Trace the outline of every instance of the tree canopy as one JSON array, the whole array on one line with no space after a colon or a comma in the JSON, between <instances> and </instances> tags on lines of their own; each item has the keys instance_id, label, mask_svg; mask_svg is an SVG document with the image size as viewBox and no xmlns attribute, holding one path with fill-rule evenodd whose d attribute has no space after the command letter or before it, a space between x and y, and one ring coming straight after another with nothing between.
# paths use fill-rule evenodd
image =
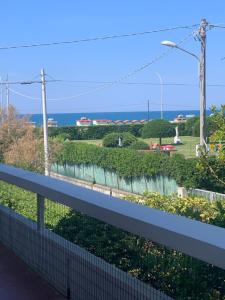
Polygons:
<instances>
[{"instance_id":1,"label":"tree canopy","mask_svg":"<svg viewBox=\"0 0 225 300\"><path fill-rule=\"evenodd\" d=\"M145 138L159 138L160 140L160 145L161 143L161 139L164 137L171 137L175 135L175 126L168 121L159 119L155 119L157 120L153 120L145 124L142 130L142 137Z\"/></svg>"}]
</instances>

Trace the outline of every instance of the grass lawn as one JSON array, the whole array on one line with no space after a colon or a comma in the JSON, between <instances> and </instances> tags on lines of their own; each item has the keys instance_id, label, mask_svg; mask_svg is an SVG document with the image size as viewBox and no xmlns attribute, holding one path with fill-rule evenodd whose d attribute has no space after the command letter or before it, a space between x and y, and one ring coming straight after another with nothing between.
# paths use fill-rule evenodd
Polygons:
<instances>
[{"instance_id":1,"label":"grass lawn","mask_svg":"<svg viewBox=\"0 0 225 300\"><path fill-rule=\"evenodd\" d=\"M199 142L199 137L185 136L181 136L180 138L183 144L181 145L176 146L176 153L182 154L187 158L195 157L195 147ZM79 142L97 145L100 146L102 145L102 140L77 140L73 142ZM168 144L173 143L173 137L169 138L163 138L162 140L162 144ZM151 143L159 143L159 139L155 138L150 138L152 139L144 139L144 141L150 144Z\"/></svg>"},{"instance_id":2,"label":"grass lawn","mask_svg":"<svg viewBox=\"0 0 225 300\"><path fill-rule=\"evenodd\" d=\"M175 153L183 154L186 158L196 157L195 156L195 148L196 146L199 142L199 137L185 136L181 136L180 138L182 143L184 144L180 145L177 145L176 148L177 151ZM162 140L162 144L169 144L173 143L173 137L169 138L163 138ZM159 139L155 138L157 139L150 138L152 139L144 139L145 142L150 143L159 143Z\"/></svg>"}]
</instances>

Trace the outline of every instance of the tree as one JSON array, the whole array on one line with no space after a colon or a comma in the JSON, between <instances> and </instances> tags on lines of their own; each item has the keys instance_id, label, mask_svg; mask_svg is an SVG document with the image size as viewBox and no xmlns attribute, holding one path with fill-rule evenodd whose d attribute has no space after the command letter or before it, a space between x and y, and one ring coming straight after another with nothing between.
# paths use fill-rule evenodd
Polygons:
<instances>
[{"instance_id":1,"label":"tree","mask_svg":"<svg viewBox=\"0 0 225 300\"><path fill-rule=\"evenodd\" d=\"M29 119L26 117L20 117L17 113L14 107L10 106L8 112L4 110L0 111L0 158L3 162L19 167L39 172L43 172L44 168L43 143L43 135L42 130L36 130L28 123ZM59 151L60 143L56 140L50 140L49 146L50 150L50 161L54 158L54 154Z\"/></svg>"},{"instance_id":2,"label":"tree","mask_svg":"<svg viewBox=\"0 0 225 300\"><path fill-rule=\"evenodd\" d=\"M194 118L190 118L186 121L185 126L185 132L188 136L192 136L199 137L200 135L200 118L198 117L192 117Z\"/></svg>"},{"instance_id":3,"label":"tree","mask_svg":"<svg viewBox=\"0 0 225 300\"><path fill-rule=\"evenodd\" d=\"M225 105L221 105L220 110L217 110L215 106L211 108L212 114L210 118L210 125L211 131L210 142L211 142L210 146L217 149L217 152L213 154L215 155L210 157L211 153L202 153L200 162L199 167L205 170L205 172L209 172L213 177L221 186L225 187L225 182L224 178L225 168Z\"/></svg>"},{"instance_id":4,"label":"tree","mask_svg":"<svg viewBox=\"0 0 225 300\"><path fill-rule=\"evenodd\" d=\"M43 144L43 139L39 139L35 136L33 132L33 127L32 129L30 125L26 130L26 131L23 136L17 139L8 147L7 151L3 153L4 161L8 164L10 164L19 167L35 171L42 172L43 172L43 160L44 162L42 146Z\"/></svg>"},{"instance_id":5,"label":"tree","mask_svg":"<svg viewBox=\"0 0 225 300\"><path fill-rule=\"evenodd\" d=\"M145 138L159 138L159 142L161 146L161 141L163 137L171 137L175 135L175 129L174 125L169 122L169 121L158 119L154 120L153 120L145 124L142 130L142 137Z\"/></svg>"},{"instance_id":6,"label":"tree","mask_svg":"<svg viewBox=\"0 0 225 300\"><path fill-rule=\"evenodd\" d=\"M25 134L27 130L30 126L28 123L28 119L24 117L19 117L14 107L10 106L8 110L9 111L3 110L0 111L0 160L4 160L3 159L4 154L13 143Z\"/></svg>"}]
</instances>

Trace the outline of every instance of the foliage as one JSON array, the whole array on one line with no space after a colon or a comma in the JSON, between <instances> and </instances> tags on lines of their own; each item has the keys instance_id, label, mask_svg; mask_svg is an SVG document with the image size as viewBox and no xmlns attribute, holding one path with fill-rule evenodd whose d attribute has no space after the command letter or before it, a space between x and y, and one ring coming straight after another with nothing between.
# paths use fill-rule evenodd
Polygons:
<instances>
[{"instance_id":1,"label":"foliage","mask_svg":"<svg viewBox=\"0 0 225 300\"><path fill-rule=\"evenodd\" d=\"M186 124L185 122L184 132L185 130L185 135L194 136L199 137L200 135L200 121L199 117L195 117L187 119Z\"/></svg>"},{"instance_id":2,"label":"foliage","mask_svg":"<svg viewBox=\"0 0 225 300\"><path fill-rule=\"evenodd\" d=\"M204 153L203 151L199 164L199 168L200 168L211 177L211 184L213 181L215 185L219 186L223 193L225 189L225 105L221 105L220 111L213 107L212 108L213 115L210 118L211 128L213 129L210 138L210 142L213 142L218 145L217 147L218 151L212 156L209 152ZM210 146L214 146L213 144Z\"/></svg>"},{"instance_id":3,"label":"foliage","mask_svg":"<svg viewBox=\"0 0 225 300\"><path fill-rule=\"evenodd\" d=\"M13 165L18 167L25 168L30 170L34 170L40 172L44 171L43 170L43 163L44 159L43 154L43 141L42 139L38 139L34 136L33 132L33 128L30 127L29 126L23 136L14 141L8 148L6 152L3 153L4 161L5 163Z\"/></svg>"},{"instance_id":4,"label":"foliage","mask_svg":"<svg viewBox=\"0 0 225 300\"><path fill-rule=\"evenodd\" d=\"M29 123L29 119L26 117L20 117L13 106L10 106L8 111L2 110L0 112L0 160L8 164L35 171L39 172L43 172L44 167L43 148L43 134L41 129L37 130L32 127ZM54 154L59 151L60 147L60 143L55 140L50 140L49 145L49 159L50 163L54 158Z\"/></svg>"},{"instance_id":5,"label":"foliage","mask_svg":"<svg viewBox=\"0 0 225 300\"><path fill-rule=\"evenodd\" d=\"M121 139L121 147L127 147L131 145L132 144L137 141L136 137L128 132L123 132L121 133L112 133L108 134L103 138L103 142L102 143L104 147L119 147L119 139Z\"/></svg>"},{"instance_id":6,"label":"foliage","mask_svg":"<svg viewBox=\"0 0 225 300\"><path fill-rule=\"evenodd\" d=\"M70 209L46 199L45 204L45 220L46 226L64 238L86 249L90 252L147 283L177 299L223 299L225 286L224 280L225 276L224 271L202 262L187 256L177 251L171 250L132 234L126 232L90 217L70 210ZM211 202L205 199L195 197L195 198L190 197L182 199L175 196L161 196L156 193L147 193L142 196L136 197L127 197L127 200L175 214L177 214L225 228L225 204L223 201ZM0 203L9 207L19 213L32 220L36 221L37 211L36 195L15 186L0 182Z\"/></svg>"},{"instance_id":7,"label":"foliage","mask_svg":"<svg viewBox=\"0 0 225 300\"><path fill-rule=\"evenodd\" d=\"M75 126L66 126L54 128L49 128L49 136L51 137L55 137L62 134L67 134L67 138L70 140L84 140L101 139L107 134L114 132L128 132L132 134L137 137L140 137L141 134L140 131L143 127L143 125L141 124L135 124L133 125L120 125L90 126L81 126L83 127Z\"/></svg>"},{"instance_id":8,"label":"foliage","mask_svg":"<svg viewBox=\"0 0 225 300\"><path fill-rule=\"evenodd\" d=\"M102 168L116 173L121 177L125 178L152 177L159 175L167 176L174 179L178 185L188 188L199 188L212 189L210 190L225 193L225 188L215 181L209 173L205 172L204 168L200 168L200 161L197 159L185 159L182 155L176 154L170 157L161 153L151 152L141 152L127 148L105 148L83 143L78 143L68 142L63 144L63 146L60 151L56 154L55 161L62 165L66 163L73 164L91 164L96 165ZM216 166L220 171L220 177L225 179L225 168L212 159L207 159L210 166Z\"/></svg>"},{"instance_id":9,"label":"foliage","mask_svg":"<svg viewBox=\"0 0 225 300\"><path fill-rule=\"evenodd\" d=\"M187 256L177 251L170 250L164 247L119 229L77 212L71 212L62 219L54 229L56 233L88 250L95 255L98 256L147 283L177 299L223 299L225 285L224 281L225 275L224 271L202 262ZM181 199L177 197L165 197L155 194L146 194L140 197L129 197L129 200L169 212L179 214L194 219L220 226L225 226L225 204L222 202L217 202L211 203L205 199L197 198L191 198Z\"/></svg>"},{"instance_id":10,"label":"foliage","mask_svg":"<svg viewBox=\"0 0 225 300\"><path fill-rule=\"evenodd\" d=\"M141 140L138 140L131 144L129 148L131 149L138 150L149 150L149 144Z\"/></svg>"},{"instance_id":11,"label":"foliage","mask_svg":"<svg viewBox=\"0 0 225 300\"><path fill-rule=\"evenodd\" d=\"M157 120L153 120L145 124L142 130L142 137L145 138L159 138L160 140L160 145L161 143L161 139L164 137L169 137L174 136L175 132L175 126L166 120L156 119Z\"/></svg>"},{"instance_id":12,"label":"foliage","mask_svg":"<svg viewBox=\"0 0 225 300\"><path fill-rule=\"evenodd\" d=\"M221 108L218 112L214 106L212 109L213 115L211 118L212 127L215 129L210 137L210 141L212 142L219 143L224 142L225 144L225 105L221 105ZM225 145L221 146L222 147L219 147L218 159L221 161L225 161Z\"/></svg>"},{"instance_id":13,"label":"foliage","mask_svg":"<svg viewBox=\"0 0 225 300\"><path fill-rule=\"evenodd\" d=\"M0 119L1 123L0 128L0 158L2 161L4 154L9 148L17 139L22 137L26 133L30 126L27 123L28 119L24 117L25 118L19 118L15 109L11 106L10 105L8 111L4 110L0 110Z\"/></svg>"}]
</instances>

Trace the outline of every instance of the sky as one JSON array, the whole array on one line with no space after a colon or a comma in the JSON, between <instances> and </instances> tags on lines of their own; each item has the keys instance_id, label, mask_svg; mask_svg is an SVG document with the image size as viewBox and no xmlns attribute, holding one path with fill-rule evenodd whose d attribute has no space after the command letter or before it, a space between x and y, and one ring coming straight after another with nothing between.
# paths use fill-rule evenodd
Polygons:
<instances>
[{"instance_id":1,"label":"sky","mask_svg":"<svg viewBox=\"0 0 225 300\"><path fill-rule=\"evenodd\" d=\"M157 73L161 75L164 84L171 83L180 83L191 84L188 86L173 86L163 85L163 101L165 110L176 110L199 109L198 71L197 62L193 57L177 50L170 51L160 59L143 70L132 75L133 71L150 62L168 49L160 44L162 40L171 40L175 42L179 42L186 39L182 47L194 53L199 54L201 44L193 38L191 34L194 30L189 28L130 37L45 47L0 50L0 76L5 80L8 73L9 82L31 80L39 80L41 67L45 69L48 80L56 79L65 80L64 82L49 82L46 87L47 97L47 109L49 113L83 112L126 111L146 110L148 99L150 103L150 110L160 110L160 88ZM43 43L91 38L102 36L140 32L186 25L198 24L203 16L212 24L225 25L225 0L203 1L157 0L159 1L145 0L134 1L122 0L107 1L99 0L92 1L68 0L64 1L54 0L41 0L37 1L21 0L19 1L4 1L1 5L1 11L0 46L7 46L36 43ZM207 32L207 84L225 84L225 61L220 61L225 55L225 29L217 28ZM10 103L16 107L19 113L31 114L36 113L41 113L41 87L38 83L31 85L10 85ZM217 87L207 86L207 106L225 104L225 86ZM106 84L78 81L112 81L118 83ZM120 84L123 82L140 83L149 82L155 85L133 84ZM3 88L3 102L6 103L5 88ZM131 76L124 80L129 73Z\"/></svg>"}]
</instances>

